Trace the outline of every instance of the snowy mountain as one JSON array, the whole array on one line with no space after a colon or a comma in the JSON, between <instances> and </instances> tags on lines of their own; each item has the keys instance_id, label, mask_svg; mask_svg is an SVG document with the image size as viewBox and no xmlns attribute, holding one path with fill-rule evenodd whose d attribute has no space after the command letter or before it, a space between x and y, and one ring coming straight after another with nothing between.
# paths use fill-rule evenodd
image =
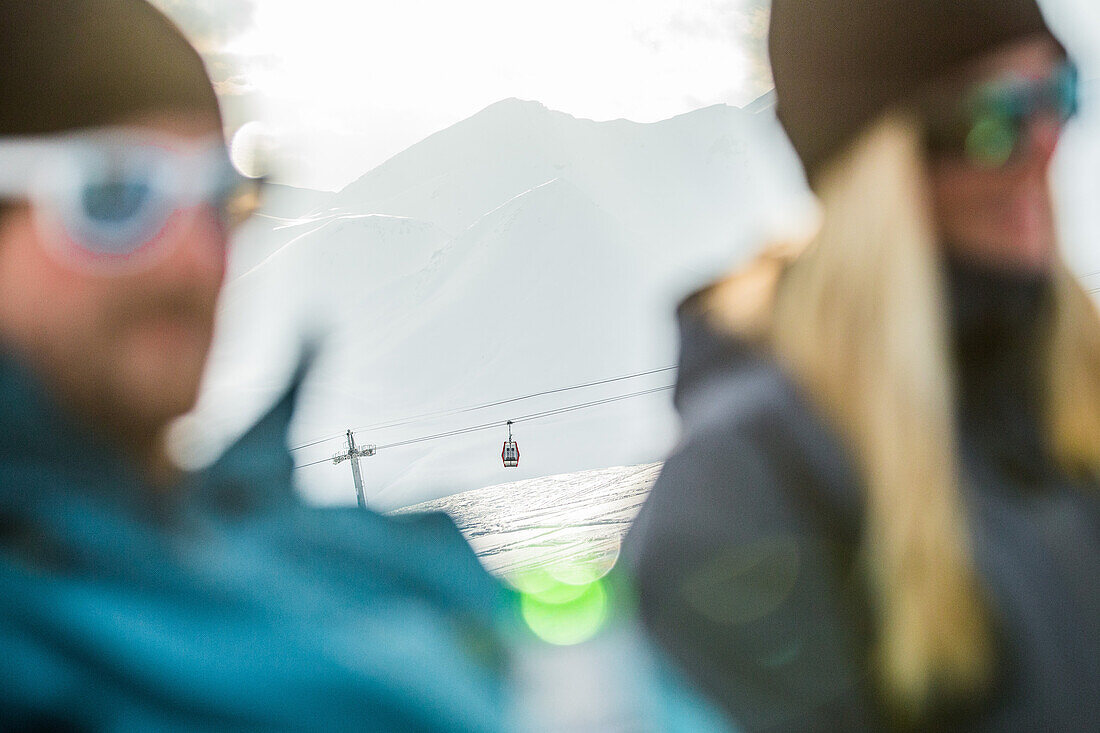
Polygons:
<instances>
[{"instance_id":1,"label":"snowy mountain","mask_svg":"<svg viewBox=\"0 0 1100 733\"><path fill-rule=\"evenodd\" d=\"M274 397L290 370L304 334L324 334L322 349L304 388L291 437L294 446L331 437L296 451L302 488L316 502L354 502L349 466L320 462L341 449L344 430L354 427L358 441L383 446L670 385L673 373L665 372L453 414L435 414L673 365L677 354L672 309L685 292L728 268L791 219L802 197L795 165L764 102L759 113L717 105L654 124L580 120L530 101L506 100L418 143L334 194L281 187L235 246L207 388L191 427L193 456L209 455L240 431ZM520 469L504 470L499 459L504 427L384 448L363 463L368 499L383 510L507 480L660 460L676 440L676 425L666 390L516 424L522 455Z\"/></svg>"},{"instance_id":2,"label":"snowy mountain","mask_svg":"<svg viewBox=\"0 0 1100 733\"><path fill-rule=\"evenodd\" d=\"M749 162L751 116L721 104L647 126L627 121L592 122L549 110L537 103L510 99L494 104L473 117L432 136L390 160L345 188L337 197L338 205L350 210L383 211L429 221L456 235L512 196L555 178L566 179L623 223L664 240L711 238L724 235L703 227L680 228L695 217L711 215L714 206L744 199L756 183L751 176L729 174Z\"/></svg>"}]
</instances>

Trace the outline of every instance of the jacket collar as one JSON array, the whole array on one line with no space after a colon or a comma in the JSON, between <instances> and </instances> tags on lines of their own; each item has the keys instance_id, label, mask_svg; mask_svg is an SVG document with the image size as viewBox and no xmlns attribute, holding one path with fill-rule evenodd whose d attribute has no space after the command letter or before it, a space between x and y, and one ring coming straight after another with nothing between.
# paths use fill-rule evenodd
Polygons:
<instances>
[{"instance_id":1,"label":"jacket collar","mask_svg":"<svg viewBox=\"0 0 1100 733\"><path fill-rule=\"evenodd\" d=\"M698 306L705 290L686 299L677 310L680 328L680 364L674 400L687 441L695 434L730 430L741 448L781 462L780 470L791 472L794 480L819 492L808 499L827 504L842 515L853 529L861 525L863 508L862 483L843 446L843 441L811 397L783 368L765 346L717 329Z\"/></svg>"},{"instance_id":2,"label":"jacket collar","mask_svg":"<svg viewBox=\"0 0 1100 733\"><path fill-rule=\"evenodd\" d=\"M0 349L0 474L58 476L53 480L39 480L32 491L19 480L0 480L0 510L56 502L66 493L80 492L80 501L95 500L129 511L172 515L188 509L209 513L235 514L261 512L296 502L292 478L293 463L287 448L287 431L299 387L310 359L303 359L291 385L273 407L208 469L183 475L177 485L165 491L150 488L120 451L58 405L35 374L10 353Z\"/></svg>"}]
</instances>

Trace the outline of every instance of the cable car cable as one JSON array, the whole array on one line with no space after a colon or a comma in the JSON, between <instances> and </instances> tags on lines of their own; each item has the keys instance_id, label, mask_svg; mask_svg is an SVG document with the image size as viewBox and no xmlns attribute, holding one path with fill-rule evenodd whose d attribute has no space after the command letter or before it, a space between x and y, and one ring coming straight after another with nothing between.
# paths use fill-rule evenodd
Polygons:
<instances>
[{"instance_id":1,"label":"cable car cable","mask_svg":"<svg viewBox=\"0 0 1100 733\"><path fill-rule=\"evenodd\" d=\"M516 397L466 407L430 412L386 422L352 428L353 432L387 429L407 425L433 417L443 417L471 412L539 397L592 387L675 370L678 366L669 366L631 374L523 395ZM327 437L317 439L289 448L291 452L345 437L345 432Z\"/></svg>"},{"instance_id":2,"label":"cable car cable","mask_svg":"<svg viewBox=\"0 0 1100 733\"><path fill-rule=\"evenodd\" d=\"M327 463L332 461L331 457L323 459L300 465L295 466L293 470L296 470L308 467L322 463Z\"/></svg>"},{"instance_id":3,"label":"cable car cable","mask_svg":"<svg viewBox=\"0 0 1100 733\"><path fill-rule=\"evenodd\" d=\"M353 431L388 429L413 423L429 417L442 417L466 413L549 395L585 388L613 383L626 380L665 372L677 369L676 365L632 374L560 388L544 391L469 407L426 413L394 421L352 428Z\"/></svg>"},{"instance_id":4,"label":"cable car cable","mask_svg":"<svg viewBox=\"0 0 1100 733\"><path fill-rule=\"evenodd\" d=\"M617 396L525 415L512 419L512 423L528 422L593 407L666 391L673 389L676 385L663 386ZM497 429L507 424L507 421L496 421L490 423L486 423L377 446L376 451L404 446L493 429ZM331 461L327 458L296 466L295 470Z\"/></svg>"},{"instance_id":5,"label":"cable car cable","mask_svg":"<svg viewBox=\"0 0 1100 733\"><path fill-rule=\"evenodd\" d=\"M664 391L672 389L674 385L664 386L618 396L541 412L515 418L511 420L514 424L531 421L565 413ZM508 421L493 422L438 434L405 440L389 444L376 446L378 451L387 448L399 447L461 434L497 428L506 425Z\"/></svg>"}]
</instances>

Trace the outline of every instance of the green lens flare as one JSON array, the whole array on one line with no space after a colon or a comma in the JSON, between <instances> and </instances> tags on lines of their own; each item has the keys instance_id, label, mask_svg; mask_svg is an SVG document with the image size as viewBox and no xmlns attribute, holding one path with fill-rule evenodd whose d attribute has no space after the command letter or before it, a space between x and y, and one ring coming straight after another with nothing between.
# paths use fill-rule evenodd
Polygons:
<instances>
[{"instance_id":1,"label":"green lens flare","mask_svg":"<svg viewBox=\"0 0 1100 733\"><path fill-rule=\"evenodd\" d=\"M998 117L985 117L976 123L966 138L966 150L969 157L981 166L995 168L1005 165L1011 157L1016 144L1018 135L1014 127L1008 120Z\"/></svg>"},{"instance_id":2,"label":"green lens flare","mask_svg":"<svg viewBox=\"0 0 1100 733\"><path fill-rule=\"evenodd\" d=\"M526 595L538 595L548 590L559 583L548 571L542 568L535 568L508 575L506 579L515 589Z\"/></svg>"},{"instance_id":3,"label":"green lens flare","mask_svg":"<svg viewBox=\"0 0 1100 733\"><path fill-rule=\"evenodd\" d=\"M591 562L580 562L578 563L568 563L548 568L547 573L556 581L567 584L584 586L592 583L603 577L609 571L610 565L603 567Z\"/></svg>"},{"instance_id":4,"label":"green lens flare","mask_svg":"<svg viewBox=\"0 0 1100 733\"><path fill-rule=\"evenodd\" d=\"M535 593L523 592L520 601L521 614L528 627L538 637L548 643L561 646L578 644L593 638L604 625L609 615L607 592L602 581L597 581L584 585L573 585L566 583L556 582Z\"/></svg>"}]
</instances>

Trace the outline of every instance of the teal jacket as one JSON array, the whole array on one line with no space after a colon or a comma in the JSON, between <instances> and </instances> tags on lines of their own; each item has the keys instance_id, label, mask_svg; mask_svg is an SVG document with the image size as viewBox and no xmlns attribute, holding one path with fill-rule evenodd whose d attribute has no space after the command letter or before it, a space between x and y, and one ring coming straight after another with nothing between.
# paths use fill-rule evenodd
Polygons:
<instances>
[{"instance_id":1,"label":"teal jacket","mask_svg":"<svg viewBox=\"0 0 1100 733\"><path fill-rule=\"evenodd\" d=\"M0 356L0 729L172 729L249 730L496 731L504 728L505 653L494 628L512 599L483 569L453 524L442 514L398 519L356 509L320 509L303 506L294 495L285 435L295 396L292 390L211 469L185 478L171 494L155 493L97 436L68 419L24 369Z\"/></svg>"}]
</instances>

